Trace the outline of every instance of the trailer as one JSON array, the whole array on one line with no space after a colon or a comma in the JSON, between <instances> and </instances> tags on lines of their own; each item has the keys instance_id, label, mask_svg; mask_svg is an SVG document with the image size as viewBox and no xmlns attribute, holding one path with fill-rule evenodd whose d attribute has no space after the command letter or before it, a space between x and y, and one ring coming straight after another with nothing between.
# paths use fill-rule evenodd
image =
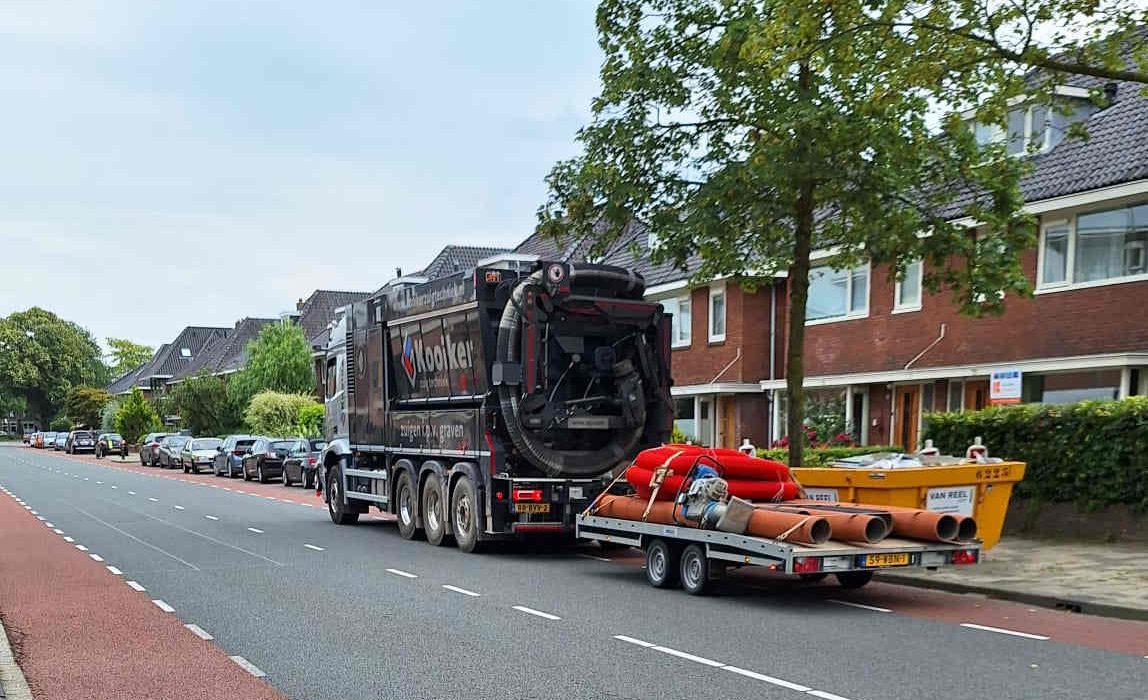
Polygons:
<instances>
[{"instance_id":1,"label":"trailer","mask_svg":"<svg viewBox=\"0 0 1148 700\"><path fill-rule=\"evenodd\" d=\"M980 541L954 543L928 542L891 537L873 545L832 541L819 545L808 545L721 531L597 516L584 513L577 516L576 529L579 538L607 544L639 548L645 552L645 572L648 583L657 588L680 587L692 595L703 595L729 568L760 566L771 572L793 575L807 581L821 580L832 573L844 588L858 588L866 585L877 571L905 569L934 569L947 566L975 564L981 559Z\"/></svg>"}]
</instances>

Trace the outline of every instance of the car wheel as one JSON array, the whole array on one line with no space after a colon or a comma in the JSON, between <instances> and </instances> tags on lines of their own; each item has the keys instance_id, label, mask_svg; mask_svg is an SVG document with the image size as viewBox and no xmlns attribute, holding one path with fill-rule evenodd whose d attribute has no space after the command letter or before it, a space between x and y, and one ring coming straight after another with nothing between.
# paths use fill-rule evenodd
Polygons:
<instances>
[{"instance_id":1,"label":"car wheel","mask_svg":"<svg viewBox=\"0 0 1148 700\"><path fill-rule=\"evenodd\" d=\"M648 582L655 588L672 588L678 584L679 570L679 555L676 547L661 539L655 539L647 546L645 571Z\"/></svg>"},{"instance_id":2,"label":"car wheel","mask_svg":"<svg viewBox=\"0 0 1148 700\"><path fill-rule=\"evenodd\" d=\"M244 481L250 481L250 477L247 468L246 464L244 463L241 468L242 468L242 477Z\"/></svg>"},{"instance_id":3,"label":"car wheel","mask_svg":"<svg viewBox=\"0 0 1148 700\"><path fill-rule=\"evenodd\" d=\"M400 535L405 539L414 539L419 533L416 518L416 508L417 498L409 471L403 471L398 478L395 491L397 508L397 522Z\"/></svg>"},{"instance_id":4,"label":"car wheel","mask_svg":"<svg viewBox=\"0 0 1148 700\"><path fill-rule=\"evenodd\" d=\"M441 482L438 476L432 474L427 479L423 488L421 509L427 541L432 545L441 546L446 538L445 515L445 507Z\"/></svg>"},{"instance_id":5,"label":"car wheel","mask_svg":"<svg viewBox=\"0 0 1148 700\"><path fill-rule=\"evenodd\" d=\"M476 491L473 481L467 476L463 475L456 482L451 499L452 528L457 545L464 552L475 552L479 545L479 536L478 504Z\"/></svg>"},{"instance_id":6,"label":"car wheel","mask_svg":"<svg viewBox=\"0 0 1148 700\"><path fill-rule=\"evenodd\" d=\"M262 462L257 464L257 480L261 483L265 484L269 482L265 475Z\"/></svg>"},{"instance_id":7,"label":"car wheel","mask_svg":"<svg viewBox=\"0 0 1148 700\"><path fill-rule=\"evenodd\" d=\"M302 482L301 487L308 490L314 488L314 478L309 471L303 470L301 475L302 477Z\"/></svg>"},{"instance_id":8,"label":"car wheel","mask_svg":"<svg viewBox=\"0 0 1148 700\"><path fill-rule=\"evenodd\" d=\"M184 463L182 459L181 457L180 464L182 468L183 473L188 474L189 472L189 468L186 463Z\"/></svg>"},{"instance_id":9,"label":"car wheel","mask_svg":"<svg viewBox=\"0 0 1148 700\"><path fill-rule=\"evenodd\" d=\"M847 589L858 589L868 584L873 579L873 571L865 570L853 571L841 572L834 574L842 588Z\"/></svg>"},{"instance_id":10,"label":"car wheel","mask_svg":"<svg viewBox=\"0 0 1148 700\"><path fill-rule=\"evenodd\" d=\"M292 484L291 480L289 477L288 469L285 465L282 472L282 482L284 487L290 487Z\"/></svg>"},{"instance_id":11,"label":"car wheel","mask_svg":"<svg viewBox=\"0 0 1148 700\"><path fill-rule=\"evenodd\" d=\"M333 466L328 475L329 490L327 499L329 515L334 523L342 525L356 523L359 517L359 512L351 512L343 498L341 478L341 470L340 466Z\"/></svg>"}]
</instances>

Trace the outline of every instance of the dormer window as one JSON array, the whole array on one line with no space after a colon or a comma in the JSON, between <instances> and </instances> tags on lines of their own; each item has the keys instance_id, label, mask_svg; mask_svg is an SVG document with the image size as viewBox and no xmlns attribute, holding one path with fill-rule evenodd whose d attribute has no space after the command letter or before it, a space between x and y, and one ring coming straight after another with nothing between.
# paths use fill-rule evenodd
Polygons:
<instances>
[{"instance_id":1,"label":"dormer window","mask_svg":"<svg viewBox=\"0 0 1148 700\"><path fill-rule=\"evenodd\" d=\"M192 358L192 353L190 348L184 347L180 349L180 353L181 357L186 358Z\"/></svg>"},{"instance_id":2,"label":"dormer window","mask_svg":"<svg viewBox=\"0 0 1148 700\"><path fill-rule=\"evenodd\" d=\"M1007 154L1014 155L1047 152L1060 143L1068 132L1071 125L1085 120L1099 109L1092 101L1088 90L1071 86L1057 86L1054 90L1053 105L1028 103L1023 97L1011 102L1004 125L979 123L974 121L971 114L966 114L969 126L973 131L977 143L982 146L994 143L1005 143Z\"/></svg>"}]
</instances>

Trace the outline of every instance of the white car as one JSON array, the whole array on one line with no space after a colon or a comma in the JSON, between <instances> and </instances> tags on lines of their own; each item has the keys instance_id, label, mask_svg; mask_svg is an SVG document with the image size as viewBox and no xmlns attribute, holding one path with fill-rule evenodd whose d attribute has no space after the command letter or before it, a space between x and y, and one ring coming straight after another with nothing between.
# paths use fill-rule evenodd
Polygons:
<instances>
[{"instance_id":1,"label":"white car","mask_svg":"<svg viewBox=\"0 0 1148 700\"><path fill-rule=\"evenodd\" d=\"M179 455L179 463L185 473L199 473L200 466L211 470L214 460L223 444L223 440L216 438L192 438L185 443Z\"/></svg>"}]
</instances>

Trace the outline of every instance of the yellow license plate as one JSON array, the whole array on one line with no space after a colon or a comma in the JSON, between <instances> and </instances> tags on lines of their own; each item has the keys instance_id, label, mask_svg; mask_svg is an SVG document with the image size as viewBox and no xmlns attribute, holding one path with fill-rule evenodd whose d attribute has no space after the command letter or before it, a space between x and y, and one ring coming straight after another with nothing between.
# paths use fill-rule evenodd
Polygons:
<instances>
[{"instance_id":1,"label":"yellow license plate","mask_svg":"<svg viewBox=\"0 0 1148 700\"><path fill-rule=\"evenodd\" d=\"M898 553L894 554L871 554L866 556L865 561L865 567L882 567L905 566L910 565L910 557L909 553Z\"/></svg>"},{"instance_id":2,"label":"yellow license plate","mask_svg":"<svg viewBox=\"0 0 1148 700\"><path fill-rule=\"evenodd\" d=\"M547 503L518 503L514 505L514 513L525 514L527 513L532 514L545 514L550 513L551 508L551 504Z\"/></svg>"}]
</instances>

